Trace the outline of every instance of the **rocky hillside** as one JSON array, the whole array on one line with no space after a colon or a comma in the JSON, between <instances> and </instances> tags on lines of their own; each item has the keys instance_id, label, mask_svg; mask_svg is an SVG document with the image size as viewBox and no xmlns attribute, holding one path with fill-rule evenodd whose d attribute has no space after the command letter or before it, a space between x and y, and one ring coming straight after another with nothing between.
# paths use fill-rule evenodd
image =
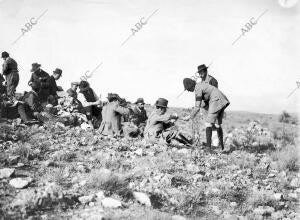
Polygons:
<instances>
[{"instance_id":1,"label":"rocky hillside","mask_svg":"<svg viewBox=\"0 0 300 220\"><path fill-rule=\"evenodd\" d=\"M85 130L79 127L66 127L59 123L28 127L14 122L0 124L0 219L158 219L168 219L172 220L197 219L300 219L299 208L300 182L297 131L299 127L289 124L278 123L275 115L249 115L245 113L228 113L224 123L226 140L226 151L222 153L216 146L214 155L209 154L203 145L204 137L202 120L198 119L193 123L177 122L177 126L186 133L197 137L197 146L190 148L174 143L167 145L163 143L145 144L141 139L119 139L102 137L95 131ZM183 116L187 110L176 109L169 109Z\"/></svg>"}]
</instances>

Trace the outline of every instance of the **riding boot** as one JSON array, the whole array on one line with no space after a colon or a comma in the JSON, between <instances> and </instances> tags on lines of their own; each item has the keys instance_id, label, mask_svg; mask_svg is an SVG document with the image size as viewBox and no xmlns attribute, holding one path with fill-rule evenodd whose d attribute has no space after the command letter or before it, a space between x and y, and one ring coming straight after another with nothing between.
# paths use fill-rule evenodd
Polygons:
<instances>
[{"instance_id":1,"label":"riding boot","mask_svg":"<svg viewBox=\"0 0 300 220\"><path fill-rule=\"evenodd\" d=\"M185 145L190 146L193 144L192 140L187 139L185 136L179 133L176 137L175 139L179 142Z\"/></svg>"},{"instance_id":2,"label":"riding boot","mask_svg":"<svg viewBox=\"0 0 300 220\"><path fill-rule=\"evenodd\" d=\"M218 127L220 128L217 128L217 132L219 141L219 145L220 145L222 150L224 150L223 136L223 132L222 127Z\"/></svg>"},{"instance_id":3,"label":"riding boot","mask_svg":"<svg viewBox=\"0 0 300 220\"><path fill-rule=\"evenodd\" d=\"M208 147L209 151L211 151L211 147L212 137L212 127L206 127L206 139L207 141L206 146Z\"/></svg>"}]
</instances>

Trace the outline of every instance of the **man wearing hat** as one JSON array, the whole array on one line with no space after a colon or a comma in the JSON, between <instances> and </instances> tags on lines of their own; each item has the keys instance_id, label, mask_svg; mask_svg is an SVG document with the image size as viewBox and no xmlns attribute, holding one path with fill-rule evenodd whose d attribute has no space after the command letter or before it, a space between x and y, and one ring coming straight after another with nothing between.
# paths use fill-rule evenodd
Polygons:
<instances>
[{"instance_id":1,"label":"man wearing hat","mask_svg":"<svg viewBox=\"0 0 300 220\"><path fill-rule=\"evenodd\" d=\"M83 108L82 111L85 115L86 113L87 118L89 121L90 125L93 125L92 120L101 121L102 117L101 115L102 107L102 103L101 101L92 88L90 88L90 86L88 82L86 81L81 81L79 84L79 89L78 100L81 104Z\"/></svg>"},{"instance_id":2,"label":"man wearing hat","mask_svg":"<svg viewBox=\"0 0 300 220\"><path fill-rule=\"evenodd\" d=\"M218 88L218 82L215 78L208 74L207 75L207 71L208 67L204 64L198 66L198 73L201 79L201 82L203 82L213 86L217 88Z\"/></svg>"},{"instance_id":3,"label":"man wearing hat","mask_svg":"<svg viewBox=\"0 0 300 220\"><path fill-rule=\"evenodd\" d=\"M230 104L226 96L217 88L206 83L199 83L196 87L196 82L189 78L184 78L183 82L185 90L191 92L195 92L196 102L195 108L190 115L182 118L187 121L194 118L199 112L203 102L208 103L208 113L206 117L206 123L205 121L206 128L206 132L207 146L211 152L211 148L212 130L213 126L216 127L220 145L223 151L224 148L223 139L223 131L221 126L224 113L224 111L228 106Z\"/></svg>"},{"instance_id":4,"label":"man wearing hat","mask_svg":"<svg viewBox=\"0 0 300 220\"><path fill-rule=\"evenodd\" d=\"M144 132L144 136L146 140L146 141L155 142L158 138L162 138L168 143L170 143L173 138L175 140L186 145L190 145L192 144L191 140L189 140L182 134L178 131L171 128L174 126L174 122L179 118L176 114L166 114L168 104L168 100L163 98L159 98L156 102L155 105L156 109L149 115L146 126Z\"/></svg>"},{"instance_id":5,"label":"man wearing hat","mask_svg":"<svg viewBox=\"0 0 300 220\"><path fill-rule=\"evenodd\" d=\"M72 82L71 85L71 89L70 87L67 91L67 93L69 96L74 98L77 99L78 93L77 95L77 91L79 84L78 82Z\"/></svg>"},{"instance_id":6,"label":"man wearing hat","mask_svg":"<svg viewBox=\"0 0 300 220\"><path fill-rule=\"evenodd\" d=\"M62 75L62 70L58 68L56 68L53 72L53 73L50 77L49 84L50 82L50 89L51 87L50 95L54 95L52 96L57 97L57 91L62 91L62 88L58 86L57 87L56 81L60 79Z\"/></svg>"},{"instance_id":7,"label":"man wearing hat","mask_svg":"<svg viewBox=\"0 0 300 220\"><path fill-rule=\"evenodd\" d=\"M130 109L122 106L120 104L120 98L118 94L110 93L109 92L107 99L108 99L108 103L103 107L102 114L103 119L100 126L99 130L100 134L104 135L115 136L122 136L123 134L122 123L121 125L122 116L127 115L130 113Z\"/></svg>"},{"instance_id":8,"label":"man wearing hat","mask_svg":"<svg viewBox=\"0 0 300 220\"><path fill-rule=\"evenodd\" d=\"M133 104L135 104L132 109L132 113L129 120L135 124L137 126L143 128L145 127L147 119L148 119L146 111L144 107L145 103L143 98L138 98L136 102Z\"/></svg>"},{"instance_id":9,"label":"man wearing hat","mask_svg":"<svg viewBox=\"0 0 300 220\"><path fill-rule=\"evenodd\" d=\"M49 74L41 69L41 64L35 63L34 64L33 62L31 71L32 73L31 77L28 83L28 84L30 87L32 83L35 82L37 87L38 87L38 95L42 103L47 103L48 97L49 96L51 91L50 86L50 78Z\"/></svg>"},{"instance_id":10,"label":"man wearing hat","mask_svg":"<svg viewBox=\"0 0 300 220\"><path fill-rule=\"evenodd\" d=\"M2 57L4 61L3 66L2 73L5 77L6 79L7 95L10 99L11 98L15 96L16 89L18 85L19 81L19 76L18 65L16 61L10 57L8 53L5 51L3 51L1 57Z\"/></svg>"},{"instance_id":11,"label":"man wearing hat","mask_svg":"<svg viewBox=\"0 0 300 220\"><path fill-rule=\"evenodd\" d=\"M62 74L62 70L58 68L56 68L53 72L49 79L49 85L50 89L49 96L51 96L50 99L54 100L53 101L53 104L56 105L58 104L58 98L57 91L62 91L62 88L59 86L57 86L56 81L61 78ZM48 98L49 101L49 97Z\"/></svg>"}]
</instances>

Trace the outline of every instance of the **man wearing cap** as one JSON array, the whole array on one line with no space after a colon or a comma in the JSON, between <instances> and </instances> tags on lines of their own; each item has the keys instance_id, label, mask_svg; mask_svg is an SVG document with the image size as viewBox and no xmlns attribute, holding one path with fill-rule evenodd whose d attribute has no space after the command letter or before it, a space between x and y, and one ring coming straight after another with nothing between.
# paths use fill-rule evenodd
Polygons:
<instances>
[{"instance_id":1,"label":"man wearing cap","mask_svg":"<svg viewBox=\"0 0 300 220\"><path fill-rule=\"evenodd\" d=\"M50 78L49 74L41 69L41 64L35 63L34 64L33 62L31 71L32 73L31 77L28 83L28 84L30 87L32 83L35 82L37 87L38 87L38 95L42 103L46 103L51 90L50 87Z\"/></svg>"},{"instance_id":2,"label":"man wearing cap","mask_svg":"<svg viewBox=\"0 0 300 220\"><path fill-rule=\"evenodd\" d=\"M206 123L205 121L206 128L206 132L207 146L211 152L211 148L212 130L213 126L216 127L221 148L224 149L223 138L223 131L221 126L224 113L224 111L228 106L230 104L226 96L217 88L206 83L199 83L196 87L196 83L193 79L185 78L183 82L185 90L191 92L195 92L196 104L194 109L191 114L183 118L183 119L187 121L194 118L199 112L202 105L201 103L204 102L208 103L208 113L206 117Z\"/></svg>"},{"instance_id":3,"label":"man wearing cap","mask_svg":"<svg viewBox=\"0 0 300 220\"><path fill-rule=\"evenodd\" d=\"M144 128L146 124L147 119L148 119L146 111L144 108L145 103L143 98L138 98L136 102L133 104L135 104L132 109L132 112L129 119L132 122L137 126L141 128Z\"/></svg>"},{"instance_id":4,"label":"man wearing cap","mask_svg":"<svg viewBox=\"0 0 300 220\"><path fill-rule=\"evenodd\" d=\"M109 93L107 99L108 99L108 103L103 107L102 114L103 119L100 126L99 130L100 134L104 135L117 136L121 136L123 133L122 125L121 122L122 116L127 115L130 113L130 109L127 108L120 105L120 98L118 94Z\"/></svg>"},{"instance_id":5,"label":"man wearing cap","mask_svg":"<svg viewBox=\"0 0 300 220\"><path fill-rule=\"evenodd\" d=\"M170 143L172 139L177 140L177 141L186 145L190 145L192 144L191 140L189 140L182 134L176 130L172 128L174 124L174 123L178 118L179 117L175 114L166 114L168 102L168 100L163 98L160 98L156 101L155 105L156 109L149 115L144 132L144 136L146 140L147 141L154 142L158 139L156 138L162 138L168 143Z\"/></svg>"},{"instance_id":6,"label":"man wearing cap","mask_svg":"<svg viewBox=\"0 0 300 220\"><path fill-rule=\"evenodd\" d=\"M218 88L218 81L212 76L208 74L207 75L207 71L208 67L204 64L198 66L198 73L201 79L201 82L203 82L213 86L217 88Z\"/></svg>"},{"instance_id":7,"label":"man wearing cap","mask_svg":"<svg viewBox=\"0 0 300 220\"><path fill-rule=\"evenodd\" d=\"M8 53L5 51L3 51L1 57L2 57L4 61L3 65L2 74L5 76L6 80L7 92L7 96L10 98L14 97L16 90L17 85L18 87L19 80L19 76L18 65L16 61L10 57Z\"/></svg>"},{"instance_id":8,"label":"man wearing cap","mask_svg":"<svg viewBox=\"0 0 300 220\"><path fill-rule=\"evenodd\" d=\"M87 118L89 121L90 125L93 125L92 120L95 119L98 121L101 121L102 119L101 113L102 107L102 103L101 101L92 88L90 88L90 86L88 82L86 81L81 81L79 84L79 89L78 100L81 104L83 108L82 111L85 115L86 113Z\"/></svg>"},{"instance_id":9,"label":"man wearing cap","mask_svg":"<svg viewBox=\"0 0 300 220\"><path fill-rule=\"evenodd\" d=\"M67 93L69 96L74 98L77 99L78 93L77 95L77 91L79 84L78 82L72 82L71 85L71 89L70 87L67 91Z\"/></svg>"}]
</instances>

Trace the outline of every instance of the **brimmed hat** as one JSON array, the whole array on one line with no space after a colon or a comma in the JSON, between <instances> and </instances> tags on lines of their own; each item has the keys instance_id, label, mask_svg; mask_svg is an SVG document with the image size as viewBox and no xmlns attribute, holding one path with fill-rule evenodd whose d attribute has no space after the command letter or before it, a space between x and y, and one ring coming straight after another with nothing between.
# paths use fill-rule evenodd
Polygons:
<instances>
[{"instance_id":1,"label":"brimmed hat","mask_svg":"<svg viewBox=\"0 0 300 220\"><path fill-rule=\"evenodd\" d=\"M9 57L9 53L5 51L3 53L2 51L1 58L5 58Z\"/></svg>"},{"instance_id":2,"label":"brimmed hat","mask_svg":"<svg viewBox=\"0 0 300 220\"><path fill-rule=\"evenodd\" d=\"M110 101L115 100L113 99L120 100L121 99L119 95L115 93L108 93L107 99Z\"/></svg>"},{"instance_id":3,"label":"brimmed hat","mask_svg":"<svg viewBox=\"0 0 300 220\"><path fill-rule=\"evenodd\" d=\"M206 69L208 69L208 67L204 64L200 65L198 67L198 73L203 70Z\"/></svg>"},{"instance_id":4,"label":"brimmed hat","mask_svg":"<svg viewBox=\"0 0 300 220\"><path fill-rule=\"evenodd\" d=\"M144 99L142 98L138 98L136 102L134 103L136 104L140 103L145 104Z\"/></svg>"},{"instance_id":5,"label":"brimmed hat","mask_svg":"<svg viewBox=\"0 0 300 220\"><path fill-rule=\"evenodd\" d=\"M52 72L56 74L62 75L62 70L58 68L57 68Z\"/></svg>"},{"instance_id":6,"label":"brimmed hat","mask_svg":"<svg viewBox=\"0 0 300 220\"><path fill-rule=\"evenodd\" d=\"M82 81L79 83L79 87L80 91L85 92L83 91L87 91L90 87L88 82L86 81Z\"/></svg>"},{"instance_id":7,"label":"brimmed hat","mask_svg":"<svg viewBox=\"0 0 300 220\"><path fill-rule=\"evenodd\" d=\"M184 78L183 82L184 88L184 89L189 91L193 91L195 90L196 82L196 81L189 78Z\"/></svg>"},{"instance_id":8,"label":"brimmed hat","mask_svg":"<svg viewBox=\"0 0 300 220\"><path fill-rule=\"evenodd\" d=\"M168 100L163 98L160 98L156 101L155 106L160 107L167 108L168 102Z\"/></svg>"},{"instance_id":9,"label":"brimmed hat","mask_svg":"<svg viewBox=\"0 0 300 220\"><path fill-rule=\"evenodd\" d=\"M33 62L32 67L30 71L33 72L40 67L41 67L41 64L35 63L34 64Z\"/></svg>"},{"instance_id":10,"label":"brimmed hat","mask_svg":"<svg viewBox=\"0 0 300 220\"><path fill-rule=\"evenodd\" d=\"M75 85L79 86L79 82L71 82L71 85Z\"/></svg>"}]
</instances>

